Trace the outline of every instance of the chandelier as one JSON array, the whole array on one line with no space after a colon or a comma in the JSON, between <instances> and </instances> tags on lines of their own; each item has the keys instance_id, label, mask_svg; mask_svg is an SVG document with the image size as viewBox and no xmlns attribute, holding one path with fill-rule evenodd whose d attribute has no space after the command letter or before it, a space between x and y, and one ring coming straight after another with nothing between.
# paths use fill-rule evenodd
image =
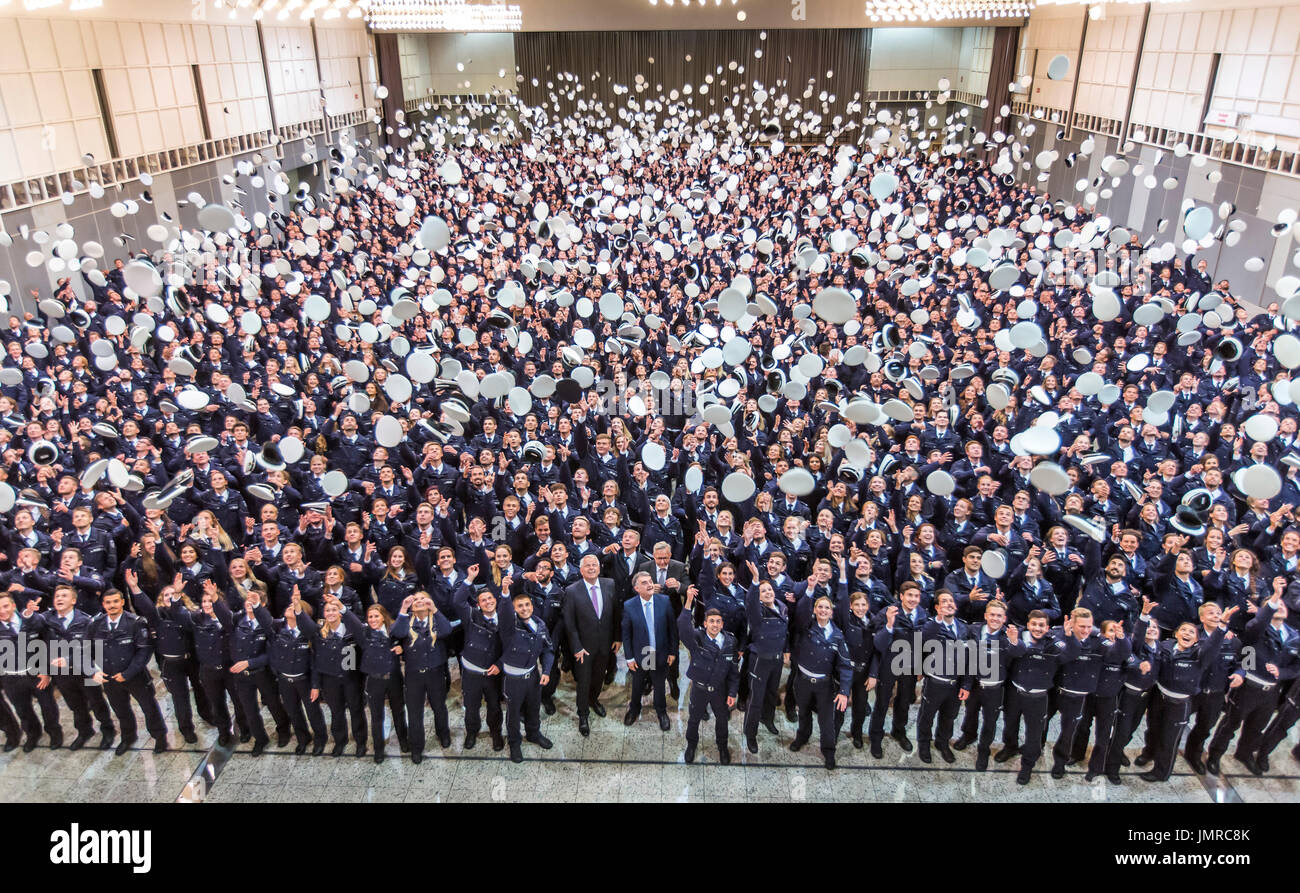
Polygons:
<instances>
[{"instance_id":1,"label":"chandelier","mask_svg":"<svg viewBox=\"0 0 1300 893\"><path fill-rule=\"evenodd\" d=\"M1028 16L1033 6L1032 0L865 0L865 13L872 22L912 22L1006 18L1022 18Z\"/></svg>"},{"instance_id":2,"label":"chandelier","mask_svg":"<svg viewBox=\"0 0 1300 893\"><path fill-rule=\"evenodd\" d=\"M372 29L379 31L404 30L435 31L474 31L485 32L518 31L522 30L522 12L518 5L502 3L469 3L464 0L370 0L366 18Z\"/></svg>"}]
</instances>

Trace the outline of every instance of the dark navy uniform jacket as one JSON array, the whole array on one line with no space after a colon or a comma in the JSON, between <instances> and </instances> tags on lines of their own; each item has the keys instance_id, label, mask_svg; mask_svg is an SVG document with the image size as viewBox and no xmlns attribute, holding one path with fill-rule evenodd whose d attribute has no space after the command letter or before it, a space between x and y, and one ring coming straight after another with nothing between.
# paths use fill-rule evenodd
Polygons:
<instances>
[{"instance_id":1,"label":"dark navy uniform jacket","mask_svg":"<svg viewBox=\"0 0 1300 893\"><path fill-rule=\"evenodd\" d=\"M304 676L311 672L312 656L312 634L315 630L308 617L301 610L296 616L296 634L284 618L276 618L273 625L273 631L269 645L269 668L277 674L292 677Z\"/></svg>"},{"instance_id":2,"label":"dark navy uniform jacket","mask_svg":"<svg viewBox=\"0 0 1300 893\"><path fill-rule=\"evenodd\" d=\"M1104 637L1094 628L1091 634L1079 643L1078 653L1072 660L1062 661L1057 678L1057 685L1063 691L1086 694L1095 693L1103 666L1108 663L1122 665L1132 648L1125 639L1112 642ZM1052 634L1060 639L1078 637L1066 635L1063 628L1052 629Z\"/></svg>"},{"instance_id":3,"label":"dark navy uniform jacket","mask_svg":"<svg viewBox=\"0 0 1300 893\"><path fill-rule=\"evenodd\" d=\"M373 629L358 616L351 611L347 611L342 614L343 623L348 627L357 646L361 651L360 671L367 676L386 676L400 671L400 656L391 649L400 646L384 628Z\"/></svg>"},{"instance_id":4,"label":"dark navy uniform jacket","mask_svg":"<svg viewBox=\"0 0 1300 893\"><path fill-rule=\"evenodd\" d=\"M751 654L761 657L770 658L779 657L787 650L788 620L786 606L777 599L770 608L762 604L759 598L757 587L751 587L746 594L745 606L750 637L748 648Z\"/></svg>"},{"instance_id":5,"label":"dark navy uniform jacket","mask_svg":"<svg viewBox=\"0 0 1300 893\"><path fill-rule=\"evenodd\" d=\"M425 671L446 665L448 659L446 641L452 630L450 623L443 612L439 611L423 622L406 614L399 614L389 633L403 648L403 656L407 673ZM417 624L422 624L425 628L417 631Z\"/></svg>"},{"instance_id":6,"label":"dark navy uniform jacket","mask_svg":"<svg viewBox=\"0 0 1300 893\"><path fill-rule=\"evenodd\" d=\"M796 666L809 673L830 678L838 683L840 693L849 694L852 685L853 664L843 632L833 622L828 621L829 636L812 615L813 599L803 598L796 607L796 635L798 640Z\"/></svg>"},{"instance_id":7,"label":"dark navy uniform jacket","mask_svg":"<svg viewBox=\"0 0 1300 893\"><path fill-rule=\"evenodd\" d=\"M1044 691L1052 686L1053 679L1060 664L1071 661L1077 656L1080 646L1078 639L1073 636L1058 639L1049 632L1036 642L1027 630L1022 632L1018 642L1007 647L1013 662L1011 680L1014 685L1027 692Z\"/></svg>"},{"instance_id":8,"label":"dark navy uniform jacket","mask_svg":"<svg viewBox=\"0 0 1300 893\"><path fill-rule=\"evenodd\" d=\"M508 673L510 668L533 670L541 662L541 674L549 676L552 670L555 656L554 648L546 623L537 617L536 610L530 619L536 628L529 627L529 622L519 618L509 600L498 604L502 647L501 662L504 671Z\"/></svg>"},{"instance_id":9,"label":"dark navy uniform jacket","mask_svg":"<svg viewBox=\"0 0 1300 893\"><path fill-rule=\"evenodd\" d=\"M474 606L469 599L475 598L475 587L468 583L461 583L453 597L450 608L454 615L460 620L464 635L464 642L460 655L462 659L485 671L499 663L502 651L500 627L500 605L509 599L497 598L496 623L490 621L479 608Z\"/></svg>"},{"instance_id":10,"label":"dark navy uniform jacket","mask_svg":"<svg viewBox=\"0 0 1300 893\"><path fill-rule=\"evenodd\" d=\"M694 627L691 610L684 608L677 619L680 641L688 648L691 658L687 671L688 679L712 694L725 692L728 697L734 697L738 694L739 678L739 664L735 636L723 630L718 635L723 639L721 648L703 629Z\"/></svg>"},{"instance_id":11,"label":"dark navy uniform jacket","mask_svg":"<svg viewBox=\"0 0 1300 893\"><path fill-rule=\"evenodd\" d=\"M181 623L190 628L195 646L195 654L201 667L213 669L224 669L231 663L229 648L229 635L233 627L233 614L223 601L216 601L213 607L215 619L202 612L189 612L183 604L176 608L176 614Z\"/></svg>"},{"instance_id":12,"label":"dark navy uniform jacket","mask_svg":"<svg viewBox=\"0 0 1300 893\"><path fill-rule=\"evenodd\" d=\"M250 623L246 612L233 619L233 626L229 638L231 664L248 661L247 671L263 670L269 662L269 642L273 629L273 619L269 611L261 604L253 610L257 624L254 628Z\"/></svg>"},{"instance_id":13,"label":"dark navy uniform jacket","mask_svg":"<svg viewBox=\"0 0 1300 893\"><path fill-rule=\"evenodd\" d=\"M132 595L132 602L138 614L148 623L156 652L161 657L186 657L193 652L191 635L185 624L181 621L173 606L158 609L149 597L143 593L137 593Z\"/></svg>"},{"instance_id":14,"label":"dark navy uniform jacket","mask_svg":"<svg viewBox=\"0 0 1300 893\"><path fill-rule=\"evenodd\" d=\"M1222 627L1187 649L1181 649L1173 638L1158 642L1157 648L1161 656L1156 682L1161 688L1178 695L1189 695L1197 693L1207 668L1217 660L1226 630ZM1135 640L1144 638L1150 617L1138 619L1133 636Z\"/></svg>"},{"instance_id":15,"label":"dark navy uniform jacket","mask_svg":"<svg viewBox=\"0 0 1300 893\"><path fill-rule=\"evenodd\" d=\"M1010 644L1007 638L1005 625L993 633L986 634L987 628L985 624L967 625L967 634L975 649L975 665L977 672L966 676L963 682L963 688L969 691L977 684L989 683L989 687L995 687L992 683L1005 684L1010 677L1009 668L1011 660Z\"/></svg>"},{"instance_id":16,"label":"dark navy uniform jacket","mask_svg":"<svg viewBox=\"0 0 1300 893\"><path fill-rule=\"evenodd\" d=\"M145 622L139 617L124 611L119 617L114 629L106 614L100 614L92 620L87 633L88 638L103 640L103 672L110 677L120 673L128 681L145 670L151 654L149 631ZM36 619L36 615L28 620Z\"/></svg>"}]
</instances>

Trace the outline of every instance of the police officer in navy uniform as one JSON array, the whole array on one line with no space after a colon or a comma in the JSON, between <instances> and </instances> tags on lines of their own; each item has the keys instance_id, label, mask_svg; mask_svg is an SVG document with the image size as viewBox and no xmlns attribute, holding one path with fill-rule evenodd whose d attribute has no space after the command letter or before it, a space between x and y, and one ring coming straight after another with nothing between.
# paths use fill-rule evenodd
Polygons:
<instances>
[{"instance_id":1,"label":"police officer in navy uniform","mask_svg":"<svg viewBox=\"0 0 1300 893\"><path fill-rule=\"evenodd\" d=\"M159 607L138 587L138 578L134 570L127 568L123 573L137 613L150 627L153 648L159 663L163 682L172 700L173 712L179 730L186 743L193 744L198 742L190 700L190 687L193 682L199 714L205 721L209 721L210 709L197 677L197 664L194 660L191 632L174 611L175 606L184 596L184 589L174 586L164 586L161 592L165 599L163 607Z\"/></svg>"},{"instance_id":2,"label":"police officer in navy uniform","mask_svg":"<svg viewBox=\"0 0 1300 893\"><path fill-rule=\"evenodd\" d=\"M384 706L387 700L393 717L393 727L398 739L400 752L406 752L410 750L400 660L401 647L390 636L392 621L383 607L376 604L366 609L364 624L359 615L350 610L342 612L342 620L349 629L357 646L361 651L360 668L365 680L364 687L369 713L375 764L385 761Z\"/></svg>"},{"instance_id":3,"label":"police officer in navy uniform","mask_svg":"<svg viewBox=\"0 0 1300 893\"><path fill-rule=\"evenodd\" d=\"M1189 764L1198 775L1205 773L1203 750L1223 712L1229 689L1242 683L1233 681L1241 663L1243 637L1235 635L1231 639L1225 636L1217 659L1207 667L1199 691L1193 698L1192 708L1197 716L1184 745L1184 754ZM1198 615L1202 625L1201 639L1208 638L1218 626L1222 613L1219 603L1207 600L1199 608Z\"/></svg>"},{"instance_id":4,"label":"police officer in navy uniform","mask_svg":"<svg viewBox=\"0 0 1300 893\"><path fill-rule=\"evenodd\" d=\"M322 754L327 744L328 733L320 701L311 699L311 670L315 627L307 613L310 608L298 595L292 599L283 616L274 620L269 645L269 669L274 675L281 702L290 720L297 742L295 753L301 755L314 743L313 756Z\"/></svg>"},{"instance_id":5,"label":"police officer in navy uniform","mask_svg":"<svg viewBox=\"0 0 1300 893\"><path fill-rule=\"evenodd\" d=\"M535 613L535 599L520 591L508 601L503 599L498 606L502 652L500 661L504 677L503 691L506 702L505 722L511 762L522 763L520 726L521 718L524 726L523 738L545 750L552 748L552 742L540 732L541 690L548 682L555 662L555 651L546 624Z\"/></svg>"},{"instance_id":6,"label":"police officer in navy uniform","mask_svg":"<svg viewBox=\"0 0 1300 893\"><path fill-rule=\"evenodd\" d=\"M18 661L14 661L13 666L4 668L0 681L4 693L12 703L25 736L23 747L25 754L34 750L41 733L41 724L32 705L33 698L39 700L52 747L56 748L62 745L62 735L58 722L57 706L52 718L48 712L46 702L41 699L36 668L25 665L25 659L30 652L30 646L25 645L22 636L31 641L42 639L46 620L36 612L38 602L34 599L28 601L26 609L19 616L13 594L0 591L0 638L10 642L10 654L22 656L24 663L20 668ZM17 738L16 730L10 725L5 731L11 742Z\"/></svg>"},{"instance_id":7,"label":"police officer in navy uniform","mask_svg":"<svg viewBox=\"0 0 1300 893\"><path fill-rule=\"evenodd\" d=\"M745 711L744 730L746 745L751 753L759 752L756 737L760 722L769 733L780 737L774 722L779 690L779 682L783 667L788 660L788 613L784 602L777 598L775 589L769 581L763 581L747 590L745 603L750 639L748 644L750 683L750 697Z\"/></svg>"},{"instance_id":8,"label":"police officer in navy uniform","mask_svg":"<svg viewBox=\"0 0 1300 893\"><path fill-rule=\"evenodd\" d=\"M1129 763L1124 751L1148 706L1154 690L1162 657L1159 647L1159 627L1151 623L1142 638L1135 633L1131 638L1132 652L1124 666L1122 687L1120 691L1111 738L1105 753L1100 759L1108 782L1115 785L1123 784L1119 769ZM1095 747L1085 780L1090 781L1097 774L1094 768L1097 764L1099 747Z\"/></svg>"},{"instance_id":9,"label":"police officer in navy uniform","mask_svg":"<svg viewBox=\"0 0 1300 893\"><path fill-rule=\"evenodd\" d=\"M452 614L460 620L464 636L460 654L462 697L465 713L465 733L464 750L473 749L481 726L480 704L485 703L489 731L494 751L504 750L505 742L502 732L502 683L500 661L502 648L499 625L498 604L508 599L513 580L508 576L502 579L501 589L503 596L500 600L485 586L475 595L475 582L480 567L476 564L467 568L465 580L457 589L451 600L450 607Z\"/></svg>"},{"instance_id":10,"label":"police officer in navy uniform","mask_svg":"<svg viewBox=\"0 0 1300 893\"><path fill-rule=\"evenodd\" d=\"M167 751L167 728L154 694L152 680L147 668L151 652L148 629L143 619L124 611L125 599L120 591L110 588L102 597L104 612L92 620L87 635L89 639L102 641L103 666L95 673L95 680L105 686L105 695L121 727L122 739L115 752L119 756L126 753L136 742L137 725L130 701L133 697L142 710L147 730L155 742L154 753Z\"/></svg>"},{"instance_id":11,"label":"police officer in navy uniform","mask_svg":"<svg viewBox=\"0 0 1300 893\"><path fill-rule=\"evenodd\" d=\"M1073 633L1073 617L1067 617L1060 637L1052 636L1047 615L1043 611L1035 610L1029 614L1026 635L1014 637L1008 629L1009 653L1013 663L1004 720L1003 747L993 759L1002 764L1017 755L1022 756L1016 782L1023 785L1028 783L1041 752L1047 718L1048 694L1059 666L1077 656L1080 643ZM1019 746L1020 723L1023 716L1026 726L1025 745Z\"/></svg>"},{"instance_id":12,"label":"police officer in navy uniform","mask_svg":"<svg viewBox=\"0 0 1300 893\"><path fill-rule=\"evenodd\" d=\"M1076 734L1081 723L1086 702L1095 693L1102 669L1108 663L1122 666L1132 648L1125 639L1107 639L1094 626L1091 610L1077 606L1070 614L1072 634L1079 644L1078 652L1072 660L1062 662L1058 675L1056 704L1061 716L1060 732L1053 750L1052 778L1064 778L1066 764L1071 760Z\"/></svg>"},{"instance_id":13,"label":"police officer in navy uniform","mask_svg":"<svg viewBox=\"0 0 1300 893\"><path fill-rule=\"evenodd\" d=\"M1223 613L1220 626L1210 637L1199 641L1199 628L1191 622L1181 622L1175 630L1173 638L1164 640L1158 645L1161 656L1156 683L1157 695L1153 696L1147 717L1148 726L1152 731L1150 752L1145 749L1135 762L1139 768L1155 763L1142 777L1146 781L1166 781L1171 776L1176 755L1176 748L1190 714L1191 698L1198 690L1205 671L1217 658L1230 618L1238 609L1234 606ZM1144 598L1143 610L1134 631L1135 638L1144 637L1157 604Z\"/></svg>"},{"instance_id":14,"label":"police officer in navy uniform","mask_svg":"<svg viewBox=\"0 0 1300 893\"><path fill-rule=\"evenodd\" d=\"M951 746L954 750L962 750L977 742L975 770L987 771L998 716L1003 707L1006 689L1010 675L1010 645L1019 638L1018 628L1006 622L1008 606L998 598L986 603L983 624L968 628L968 635L975 648L975 672L966 676L962 685L968 691L961 735Z\"/></svg>"},{"instance_id":15,"label":"police officer in navy uniform","mask_svg":"<svg viewBox=\"0 0 1300 893\"><path fill-rule=\"evenodd\" d=\"M922 630L923 659L926 665L918 723L918 755L923 763L931 763L931 740L946 763L956 762L950 744L954 722L961 702L969 697L969 687L966 683L967 647L969 636L968 625L956 618L956 601L947 589L939 589L935 596L936 617L930 620Z\"/></svg>"},{"instance_id":16,"label":"police officer in navy uniform","mask_svg":"<svg viewBox=\"0 0 1300 893\"><path fill-rule=\"evenodd\" d=\"M890 701L893 697L893 720L891 735L903 750L910 753L913 747L905 732L909 709L915 698L916 676L912 674L912 660L903 660L895 667L896 659L911 653L896 654L893 649L893 642L911 643L927 622L928 616L920 604L921 589L914 581L905 581L899 588L897 605L887 606L899 608L890 618L887 607L882 618L879 614L876 621L886 620L876 632L874 643L878 667L878 683L868 731L871 755L876 759L882 759L885 718L890 712Z\"/></svg>"},{"instance_id":17,"label":"police officer in navy uniform","mask_svg":"<svg viewBox=\"0 0 1300 893\"><path fill-rule=\"evenodd\" d=\"M94 732L92 717L99 722L102 736L99 746L103 751L111 748L116 735L115 724L101 686L87 684L87 678L81 673L66 671L52 674L54 685L73 713L77 736L68 748L74 751L80 749ZM75 587L62 585L56 588L53 597L53 607L44 612L46 641L58 644L67 651L78 647L87 658L90 652L86 647L86 636L92 617L76 608L77 595ZM89 665L83 661L83 668Z\"/></svg>"},{"instance_id":18,"label":"police officer in navy uniform","mask_svg":"<svg viewBox=\"0 0 1300 893\"><path fill-rule=\"evenodd\" d=\"M1260 607L1255 617L1247 624L1242 638L1254 649L1252 665L1239 668L1233 676L1244 681L1233 685L1226 713L1219 722L1208 748L1206 769L1220 775L1219 764L1237 730L1242 729L1234 757L1256 776L1264 774L1255 757L1265 728L1276 709L1283 685L1300 675L1300 635L1285 622L1288 610L1282 599L1281 587L1277 587L1271 599Z\"/></svg>"},{"instance_id":19,"label":"police officer in navy uniform","mask_svg":"<svg viewBox=\"0 0 1300 893\"><path fill-rule=\"evenodd\" d=\"M355 639L341 618L347 609L336 596L331 595L325 600L321 623L317 624L309 618L304 618L304 624L310 632L313 644L312 681L313 696L319 695L329 707L331 716L331 734L335 743L330 755L337 757L342 755L348 741L349 720L357 757L364 756L368 749L367 726L364 708L362 681L358 665Z\"/></svg>"},{"instance_id":20,"label":"police officer in navy uniform","mask_svg":"<svg viewBox=\"0 0 1300 893\"><path fill-rule=\"evenodd\" d=\"M739 685L739 663L735 636L724 631L724 619L720 610L706 609L703 629L693 625L695 587L690 587L683 609L677 619L679 638L690 654L687 676L691 683L685 753L686 763L694 763L699 737L699 726L707 711L712 710L716 722L715 733L720 763L727 765L731 760L728 744L728 722L730 710L735 704Z\"/></svg>"},{"instance_id":21,"label":"police officer in navy uniform","mask_svg":"<svg viewBox=\"0 0 1300 893\"><path fill-rule=\"evenodd\" d=\"M796 634L800 637L795 650L797 657L793 671L799 673L794 686L799 719L796 735L790 746L790 751L797 752L806 744L811 735L813 710L817 715L821 749L826 769L834 769L837 733L836 711L842 712L848 709L848 695L853 681L853 665L843 633L833 622L834 604L829 596L824 595L814 598L804 596L796 606Z\"/></svg>"},{"instance_id":22,"label":"police officer in navy uniform","mask_svg":"<svg viewBox=\"0 0 1300 893\"><path fill-rule=\"evenodd\" d=\"M390 634L403 649L407 722L413 764L422 762L425 743L424 709L426 702L433 706L436 733L441 747L446 749L451 743L446 703L446 669L448 658L446 641L452 630L449 620L439 611L427 592L419 592L405 597Z\"/></svg>"},{"instance_id":23,"label":"police officer in navy uniform","mask_svg":"<svg viewBox=\"0 0 1300 893\"><path fill-rule=\"evenodd\" d=\"M234 622L233 615L218 591L214 581L206 579L199 612L190 612L182 601L176 611L181 623L188 626L194 643L200 681L212 712L213 724L218 730L218 746L228 747L233 741L230 709L227 705L227 696L234 707L235 721L239 728L241 743L251 739L251 734L233 678L228 669L230 664L229 641Z\"/></svg>"},{"instance_id":24,"label":"police officer in navy uniform","mask_svg":"<svg viewBox=\"0 0 1300 893\"><path fill-rule=\"evenodd\" d=\"M251 733L254 745L252 751L252 756L260 756L270 741L262 719L258 696L271 713L276 725L278 747L285 747L291 738L291 721L281 702L268 669L270 640L273 630L273 619L266 607L262 605L260 592L251 589L246 595L243 614L231 619L229 642L231 663L228 670L235 681L235 689L244 713L247 731Z\"/></svg>"}]
</instances>

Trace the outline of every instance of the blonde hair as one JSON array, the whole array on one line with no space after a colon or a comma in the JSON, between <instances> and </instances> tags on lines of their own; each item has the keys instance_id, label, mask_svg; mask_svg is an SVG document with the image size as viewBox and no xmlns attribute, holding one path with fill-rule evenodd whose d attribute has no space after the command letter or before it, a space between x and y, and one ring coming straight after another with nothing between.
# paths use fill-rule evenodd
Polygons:
<instances>
[{"instance_id":1,"label":"blonde hair","mask_svg":"<svg viewBox=\"0 0 1300 893\"><path fill-rule=\"evenodd\" d=\"M427 631L431 647L436 643L437 639L436 627L432 619L433 615L431 613ZM408 644L414 647L418 640L418 634L414 626L414 622L412 620L408 637ZM421 590L414 595L427 597L431 598L427 592Z\"/></svg>"}]
</instances>

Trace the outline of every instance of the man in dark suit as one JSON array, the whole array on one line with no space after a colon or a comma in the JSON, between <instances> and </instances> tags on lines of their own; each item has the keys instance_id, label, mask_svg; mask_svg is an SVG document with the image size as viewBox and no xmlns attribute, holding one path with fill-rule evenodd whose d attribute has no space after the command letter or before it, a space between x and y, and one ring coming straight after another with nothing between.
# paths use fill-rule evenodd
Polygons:
<instances>
[{"instance_id":1,"label":"man in dark suit","mask_svg":"<svg viewBox=\"0 0 1300 893\"><path fill-rule=\"evenodd\" d=\"M606 667L621 643L614 641L615 630L621 629L617 616L619 607L614 595L614 585L611 579L600 576L600 560L594 553L584 557L580 565L580 578L566 589L563 607L563 617L570 647L575 660L574 671L577 688L577 706L580 732L584 737L590 734L588 715L591 710L601 717L605 716L605 709L598 700L605 678Z\"/></svg>"},{"instance_id":2,"label":"man in dark suit","mask_svg":"<svg viewBox=\"0 0 1300 893\"><path fill-rule=\"evenodd\" d=\"M655 592L655 585L649 572L638 572L632 581L636 595L624 602L622 616L622 645L631 675L629 708L624 718L625 725L632 726L639 715L646 678L652 681L655 710L661 730L668 731L670 725L667 713L665 685L668 668L675 664L679 643L676 624L670 621L670 604L667 595Z\"/></svg>"},{"instance_id":3,"label":"man in dark suit","mask_svg":"<svg viewBox=\"0 0 1300 893\"><path fill-rule=\"evenodd\" d=\"M642 563L637 571L649 574L656 594L662 594L667 597L674 617L681 611L684 591L689 584L688 571L684 563L672 558L672 550L668 543L660 541L653 546L653 558ZM666 670L669 688L675 701L679 699L679 669L675 663Z\"/></svg>"}]
</instances>

